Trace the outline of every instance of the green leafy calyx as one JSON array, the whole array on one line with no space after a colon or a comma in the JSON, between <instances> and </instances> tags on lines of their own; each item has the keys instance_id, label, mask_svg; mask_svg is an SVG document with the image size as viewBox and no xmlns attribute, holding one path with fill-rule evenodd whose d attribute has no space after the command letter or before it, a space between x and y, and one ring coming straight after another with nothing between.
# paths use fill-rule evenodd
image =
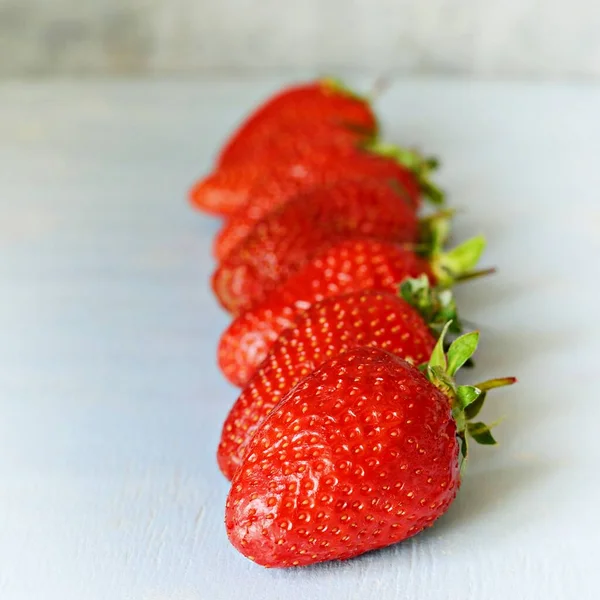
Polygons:
<instances>
[{"instance_id":1,"label":"green leafy calyx","mask_svg":"<svg viewBox=\"0 0 600 600\"><path fill-rule=\"evenodd\" d=\"M423 256L432 259L443 254L443 249L448 240L451 230L451 222L455 213L455 209L443 209L420 219L419 222L419 238L420 242L416 251Z\"/></svg>"},{"instance_id":2,"label":"green leafy calyx","mask_svg":"<svg viewBox=\"0 0 600 600\"><path fill-rule=\"evenodd\" d=\"M399 291L401 297L419 312L432 331L439 337L446 323L451 322L450 331L454 333L461 333L461 327L457 312L456 303L451 290L432 286L425 274L418 277L405 279L401 284Z\"/></svg>"},{"instance_id":3,"label":"green leafy calyx","mask_svg":"<svg viewBox=\"0 0 600 600\"><path fill-rule=\"evenodd\" d=\"M438 284L443 287L450 287L456 283L484 276L493 273L496 269L475 269L486 247L486 241L484 237L479 235L469 239L448 251L443 251L450 235L451 227L451 221L455 213L453 209L444 209L422 218L419 223L419 235L420 243L415 248L415 252L428 259Z\"/></svg>"},{"instance_id":4,"label":"green leafy calyx","mask_svg":"<svg viewBox=\"0 0 600 600\"><path fill-rule=\"evenodd\" d=\"M432 270L440 286L448 287L458 282L472 279L493 273L494 269L475 270L486 245L486 240L482 235L471 238L447 252L443 252L440 244L433 237L430 253L430 259Z\"/></svg>"},{"instance_id":5,"label":"green leafy calyx","mask_svg":"<svg viewBox=\"0 0 600 600\"><path fill-rule=\"evenodd\" d=\"M445 198L443 191L431 180L431 174L439 165L438 160L433 157L425 157L415 150L400 147L396 145L383 142L377 140L365 146L365 150L393 159L399 164L403 166L414 174L417 179L422 193L431 203L440 205L444 204Z\"/></svg>"},{"instance_id":6,"label":"green leafy calyx","mask_svg":"<svg viewBox=\"0 0 600 600\"><path fill-rule=\"evenodd\" d=\"M319 81L322 87L329 92L341 95L367 103L368 99L353 90L347 86L339 79L334 77L327 76L321 78Z\"/></svg>"},{"instance_id":7,"label":"green leafy calyx","mask_svg":"<svg viewBox=\"0 0 600 600\"><path fill-rule=\"evenodd\" d=\"M470 438L481 444L491 445L496 443L491 431L492 427L480 422L471 422L481 410L488 391L495 388L510 385L516 382L515 377L499 378L486 381L473 385L456 385L454 377L457 372L473 355L476 351L479 339L479 334L476 330L460 336L449 345L448 350L444 352L444 337L452 327L452 322L448 321L445 325L428 362L424 370L427 378L451 400L452 414L456 422L457 432L461 446L461 466L467 456L468 444L467 440Z\"/></svg>"}]
</instances>

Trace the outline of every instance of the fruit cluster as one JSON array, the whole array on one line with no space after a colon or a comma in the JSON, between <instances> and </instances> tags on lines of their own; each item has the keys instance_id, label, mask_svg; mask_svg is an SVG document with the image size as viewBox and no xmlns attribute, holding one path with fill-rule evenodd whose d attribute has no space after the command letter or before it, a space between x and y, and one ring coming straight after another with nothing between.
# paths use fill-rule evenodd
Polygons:
<instances>
[{"instance_id":1,"label":"fruit cluster","mask_svg":"<svg viewBox=\"0 0 600 600\"><path fill-rule=\"evenodd\" d=\"M456 385L454 376L476 351L478 332L462 333L450 287L456 283L489 272L475 269L485 244L480 235L445 252L451 211L443 208L423 218L418 217L423 197L441 205L444 196L430 179L437 161L380 141L377 120L368 101L329 79L283 89L252 113L221 150L214 171L191 189L191 202L199 209L225 218L213 246L218 265L211 281L216 297L233 318L220 341L217 360L225 377L243 390L225 420L217 455L219 467L231 483L225 519L229 541L248 558L266 567L287 567L350 557L406 539L432 524L449 507L457 492L470 438L485 445L495 442L488 426L474 421L490 389L515 382L514 378L500 378L472 385Z\"/></svg>"}]
</instances>

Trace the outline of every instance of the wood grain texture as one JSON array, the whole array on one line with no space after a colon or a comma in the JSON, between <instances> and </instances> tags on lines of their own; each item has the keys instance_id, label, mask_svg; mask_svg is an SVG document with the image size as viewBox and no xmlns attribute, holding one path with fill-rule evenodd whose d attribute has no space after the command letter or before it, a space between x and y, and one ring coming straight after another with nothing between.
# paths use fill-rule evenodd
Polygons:
<instances>
[{"instance_id":1,"label":"wood grain texture","mask_svg":"<svg viewBox=\"0 0 600 600\"><path fill-rule=\"evenodd\" d=\"M171 600L282 599L470 600L596 598L600 580L597 567L600 438L597 432L600 409L597 394L599 343L597 260L600 251L599 88L406 81L395 85L381 98L380 106L392 140L419 143L446 159L442 177L454 204L465 209L457 220L457 240L481 231L488 234L490 246L485 262L501 267L498 276L459 289L464 316L482 328L482 346L473 378L517 374L519 386L498 392L486 408L486 419L507 416L497 433L502 445L494 449L476 448L457 502L433 529L406 543L352 561L299 570L266 571L245 560L228 545L222 523L227 484L218 471L214 455L222 421L236 394L217 373L214 347L227 320L209 293L210 243L218 223L194 214L183 200L187 185L207 168L218 143L243 112L282 81L263 79L244 83L227 80L6 85L0 89L0 596L4 600Z\"/></svg>"}]
</instances>

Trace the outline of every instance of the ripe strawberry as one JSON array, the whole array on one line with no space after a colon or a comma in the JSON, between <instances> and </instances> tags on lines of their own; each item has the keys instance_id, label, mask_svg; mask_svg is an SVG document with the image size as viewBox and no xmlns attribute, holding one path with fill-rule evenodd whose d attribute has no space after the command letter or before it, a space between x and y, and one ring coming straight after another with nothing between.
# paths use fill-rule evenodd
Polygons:
<instances>
[{"instance_id":1,"label":"ripe strawberry","mask_svg":"<svg viewBox=\"0 0 600 600\"><path fill-rule=\"evenodd\" d=\"M357 148L374 143L373 137L365 132L330 122L318 120L308 122L294 120L278 122L271 128L264 130L264 139L253 139L253 144L247 144L246 148L240 148L235 157L231 157L225 164L220 165L216 170L234 168L246 162L264 162L273 161L280 162L284 156L295 157L308 156L316 147L327 146L341 153L348 153Z\"/></svg>"},{"instance_id":2,"label":"ripe strawberry","mask_svg":"<svg viewBox=\"0 0 600 600\"><path fill-rule=\"evenodd\" d=\"M234 404L225 422L217 455L220 468L227 478L231 478L242 460L245 447L257 428L287 391L326 360L358 345L381 347L417 365L426 361L437 341L430 329L455 316L454 302L449 291L438 295L431 290L424 277L413 287L407 283L409 298L421 304L428 321L410 303L394 294L369 290L329 298L314 304L298 317L291 328L286 329L278 338L266 358ZM423 302L423 296L428 296L428 302Z\"/></svg>"},{"instance_id":3,"label":"ripe strawberry","mask_svg":"<svg viewBox=\"0 0 600 600\"><path fill-rule=\"evenodd\" d=\"M418 181L412 173L393 160L364 152L356 152L339 161L325 150L321 155L314 153L306 160L299 161L290 167L272 168L268 176L261 179L255 184L246 188L244 192L247 200L243 207L233 213L223 225L213 244L213 255L221 261L240 243L247 237L257 223L275 209L303 193L307 193L316 187L332 185L342 180L377 179L393 183L411 206L416 210L420 202L421 193ZM217 179L228 174L217 173Z\"/></svg>"},{"instance_id":4,"label":"ripe strawberry","mask_svg":"<svg viewBox=\"0 0 600 600\"><path fill-rule=\"evenodd\" d=\"M483 445L495 442L487 425L469 422L478 411L487 390L514 382L513 378L494 380L475 386L455 386L453 375L474 351L478 340L476 331L457 339L450 347L447 358L438 344L424 374L405 361L380 349L359 347L327 362L293 388L261 425L248 447L244 461L234 477L226 505L226 530L231 543L246 557L265 567L303 566L327 560L347 559L374 549L400 542L429 526L449 508L460 486L461 466L466 456L468 434Z\"/></svg>"},{"instance_id":5,"label":"ripe strawberry","mask_svg":"<svg viewBox=\"0 0 600 600\"><path fill-rule=\"evenodd\" d=\"M218 351L218 362L223 373L232 384L243 387L264 359L272 345L283 330L292 326L296 317L313 303L329 297L367 289L395 292L404 279L425 274L431 284L441 283L447 287L456 281L470 276L485 246L485 240L480 236L466 242L448 253L434 252L430 260L420 256L410 249L390 242L359 238L343 240L319 254L269 294L263 301L236 317L222 335Z\"/></svg>"},{"instance_id":6,"label":"ripe strawberry","mask_svg":"<svg viewBox=\"0 0 600 600\"><path fill-rule=\"evenodd\" d=\"M258 223L249 236L230 253L213 274L212 284L214 292L224 308L233 313L238 313L263 299L269 291L288 278L315 255L342 239L352 237L368 237L416 244L419 237L419 226L414 211L394 189L385 182L362 180L339 181L332 186L318 188L285 204Z\"/></svg>"},{"instance_id":7,"label":"ripe strawberry","mask_svg":"<svg viewBox=\"0 0 600 600\"><path fill-rule=\"evenodd\" d=\"M442 195L428 180L430 160L421 158L414 152L403 152L396 157L384 149L367 150L331 143L299 144L297 138L278 135L279 150L258 160L252 160L219 169L196 183L190 191L190 201L195 208L217 215L236 216L236 226L242 226L243 235L239 232L222 235L227 239L219 241L230 248L238 242L259 219L291 198L314 187L335 182L341 179L367 177L394 181L397 186L404 191L407 200L417 209L423 188L438 204L442 199ZM227 250L216 249L217 258L222 258ZM433 188L438 195L430 193Z\"/></svg>"},{"instance_id":8,"label":"ripe strawberry","mask_svg":"<svg viewBox=\"0 0 600 600\"><path fill-rule=\"evenodd\" d=\"M349 129L368 137L375 136L378 129L377 120L367 100L355 94L335 80L325 79L283 89L260 106L244 121L225 144L217 160L217 167L223 167L232 164L252 153L256 147L268 142L270 138L277 134L280 128L290 123L304 125L308 130L314 122Z\"/></svg>"}]
</instances>

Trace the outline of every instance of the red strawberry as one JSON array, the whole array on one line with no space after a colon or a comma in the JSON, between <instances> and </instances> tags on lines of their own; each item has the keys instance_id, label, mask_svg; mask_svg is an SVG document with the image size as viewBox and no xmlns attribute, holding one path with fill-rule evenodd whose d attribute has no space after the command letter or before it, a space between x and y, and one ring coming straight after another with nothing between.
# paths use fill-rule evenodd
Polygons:
<instances>
[{"instance_id":1,"label":"red strawberry","mask_svg":"<svg viewBox=\"0 0 600 600\"><path fill-rule=\"evenodd\" d=\"M270 167L268 175L243 190L246 203L229 217L216 237L213 246L213 255L221 261L250 233L255 225L270 212L301 194L317 187L330 185L342 180L371 178L392 182L405 197L409 204L416 210L420 202L421 193L418 181L413 173L392 159L365 152L355 152L341 159L322 147L304 159L279 168ZM228 177L226 172L217 173L211 184L217 179Z\"/></svg>"},{"instance_id":2,"label":"red strawberry","mask_svg":"<svg viewBox=\"0 0 600 600\"><path fill-rule=\"evenodd\" d=\"M452 297L446 293L439 298L427 287L426 280L419 282L418 288L425 284L429 297L429 323L408 302L393 294L385 292L365 291L330 298L314 304L298 317L292 326L281 334L264 361L234 404L225 422L218 451L219 466L227 478L231 478L242 460L245 446L261 423L287 391L326 360L358 345L380 347L416 364L426 361L434 346L436 340L429 327L455 315Z\"/></svg>"},{"instance_id":3,"label":"red strawberry","mask_svg":"<svg viewBox=\"0 0 600 600\"><path fill-rule=\"evenodd\" d=\"M468 422L477 412L487 389L513 383L514 379L495 380L474 386L455 386L453 375L474 351L478 333L471 333L456 340L449 350L447 360L438 344L424 376L416 367L380 349L359 347L327 362L293 388L259 428L248 447L244 461L234 477L226 506L226 530L232 544L246 557L265 567L303 566L327 560L347 559L374 549L397 543L427 528L450 507L460 485L461 464L465 459L467 434L482 444L495 443L485 424Z\"/></svg>"},{"instance_id":4,"label":"red strawberry","mask_svg":"<svg viewBox=\"0 0 600 600\"><path fill-rule=\"evenodd\" d=\"M214 292L225 309L237 314L263 299L269 291L288 278L315 255L342 239L352 237L368 237L416 244L419 237L419 226L414 212L401 195L385 182L361 180L348 180L314 190L287 203L258 223L249 236L231 252L214 273L212 281Z\"/></svg>"},{"instance_id":5,"label":"red strawberry","mask_svg":"<svg viewBox=\"0 0 600 600\"><path fill-rule=\"evenodd\" d=\"M334 80L327 79L286 88L272 97L256 109L242 124L225 144L217 160L218 168L243 160L259 146L269 141L269 138L277 134L279 128L291 122L301 124L308 128L314 123L319 123L348 128L367 136L375 136L378 128L376 118L367 100L355 94Z\"/></svg>"},{"instance_id":6,"label":"red strawberry","mask_svg":"<svg viewBox=\"0 0 600 600\"><path fill-rule=\"evenodd\" d=\"M393 243L363 238L344 240L329 248L315 257L273 291L260 303L236 317L222 335L218 351L218 362L223 373L232 384L243 387L266 356L272 345L283 330L292 326L296 317L313 303L328 297L367 289L396 292L400 283L407 278L425 274L431 283L441 283L448 286L460 279L470 277L486 243L482 237L476 237L445 254L436 251L429 261L411 250Z\"/></svg>"},{"instance_id":7,"label":"red strawberry","mask_svg":"<svg viewBox=\"0 0 600 600\"><path fill-rule=\"evenodd\" d=\"M317 120L308 122L295 120L291 121L276 122L274 128L264 129L264 139L252 139L253 143L241 149L224 164L220 165L216 170L234 168L246 162L259 162L280 161L286 156L294 157L307 156L316 148L323 146L328 146L341 153L350 152L354 149L374 142L371 136L362 131L326 121Z\"/></svg>"},{"instance_id":8,"label":"red strawberry","mask_svg":"<svg viewBox=\"0 0 600 600\"><path fill-rule=\"evenodd\" d=\"M367 177L394 181L405 192L407 199L416 209L420 201L421 189L435 189L427 180L428 170L424 165L432 162L420 158L414 153L406 152L400 157L391 156L386 149L374 151L348 147L330 142L299 145L296 137L277 136L279 151L260 160L251 160L218 170L196 183L190 191L190 200L193 206L203 211L219 215L236 216L236 227L242 226L243 235L239 232L222 235L219 244L227 244L228 249L237 243L260 218L289 199L316 186L332 183L342 179ZM436 190L437 195L427 192L438 204L442 199L441 192ZM227 251L216 247L216 255L221 259Z\"/></svg>"}]
</instances>

